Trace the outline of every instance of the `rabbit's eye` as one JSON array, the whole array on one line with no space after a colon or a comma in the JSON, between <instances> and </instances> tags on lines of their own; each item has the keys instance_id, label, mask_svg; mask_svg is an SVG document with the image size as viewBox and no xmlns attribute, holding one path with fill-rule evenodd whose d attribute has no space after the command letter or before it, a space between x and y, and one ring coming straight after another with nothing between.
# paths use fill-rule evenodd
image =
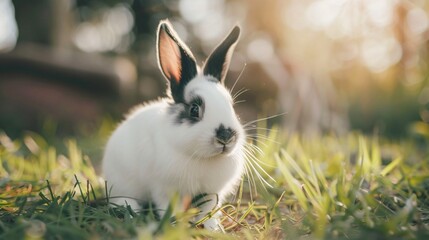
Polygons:
<instances>
[{"instance_id":1,"label":"rabbit's eye","mask_svg":"<svg viewBox=\"0 0 429 240\"><path fill-rule=\"evenodd\" d=\"M201 109L199 105L195 103L193 104L192 104L189 110L190 117L194 118L199 119L201 114Z\"/></svg>"}]
</instances>

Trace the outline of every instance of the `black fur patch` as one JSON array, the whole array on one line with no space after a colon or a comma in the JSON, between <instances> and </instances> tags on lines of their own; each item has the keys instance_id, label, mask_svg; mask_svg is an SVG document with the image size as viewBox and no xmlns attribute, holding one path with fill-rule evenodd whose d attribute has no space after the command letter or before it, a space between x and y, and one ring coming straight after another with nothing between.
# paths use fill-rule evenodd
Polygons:
<instances>
[{"instance_id":1,"label":"black fur patch","mask_svg":"<svg viewBox=\"0 0 429 240\"><path fill-rule=\"evenodd\" d=\"M197 74L197 69L196 64L194 59L186 53L184 49L180 48L181 58L181 79L178 85L175 81L168 81L170 82L170 86L171 94L173 98L176 103L183 103L185 102L184 97L184 90L186 86Z\"/></svg>"},{"instance_id":2,"label":"black fur patch","mask_svg":"<svg viewBox=\"0 0 429 240\"><path fill-rule=\"evenodd\" d=\"M196 96L188 103L181 103L173 104L170 109L172 113L172 114L176 114L176 120L175 122L179 124L187 123L194 124L202 120L204 116L205 109L205 105L203 100L200 96ZM190 109L193 104L198 104L196 105L200 106L201 112L201 116L198 118L191 117L190 113Z\"/></svg>"},{"instance_id":3,"label":"black fur patch","mask_svg":"<svg viewBox=\"0 0 429 240\"><path fill-rule=\"evenodd\" d=\"M237 42L240 35L240 28L236 26L219 46L211 53L206 62L203 71L204 75L208 75L212 76L218 80L219 82L223 83L228 69L232 53L234 47Z\"/></svg>"}]
</instances>

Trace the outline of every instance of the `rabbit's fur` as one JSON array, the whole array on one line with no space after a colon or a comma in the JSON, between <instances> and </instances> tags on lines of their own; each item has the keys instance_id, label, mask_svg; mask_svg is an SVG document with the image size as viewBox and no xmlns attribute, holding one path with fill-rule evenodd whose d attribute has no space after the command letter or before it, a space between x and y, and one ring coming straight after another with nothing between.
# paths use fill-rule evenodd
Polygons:
<instances>
[{"instance_id":1,"label":"rabbit's fur","mask_svg":"<svg viewBox=\"0 0 429 240\"><path fill-rule=\"evenodd\" d=\"M168 21L164 20L159 25L157 43L159 66L169 84L168 93L169 97L139 107L131 113L113 133L106 146L102 167L104 176L111 190L110 201L119 204L127 204L136 210L141 208L139 204L146 201L153 201L161 216L167 207L172 196L177 193L181 196L194 196L206 193L205 200L210 200L201 207L201 213L198 218L204 217L208 212L222 204L226 195L234 191L241 178L244 168L244 155L245 133L233 108L233 99L223 83L232 53L241 31L236 26L227 37L209 57L201 71L189 49L179 38ZM204 227L215 230L221 228L218 215L204 222Z\"/></svg>"}]
</instances>

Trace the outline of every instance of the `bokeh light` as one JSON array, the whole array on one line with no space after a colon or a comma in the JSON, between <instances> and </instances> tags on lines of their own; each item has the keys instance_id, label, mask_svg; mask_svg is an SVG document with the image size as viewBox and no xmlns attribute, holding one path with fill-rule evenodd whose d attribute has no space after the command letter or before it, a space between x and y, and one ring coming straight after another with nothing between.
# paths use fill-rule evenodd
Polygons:
<instances>
[{"instance_id":1,"label":"bokeh light","mask_svg":"<svg viewBox=\"0 0 429 240\"><path fill-rule=\"evenodd\" d=\"M79 49L86 52L104 52L116 50L123 51L127 50L132 41L129 37L130 32L134 25L134 19L129 6L123 4L119 4L111 8L100 11L101 19L96 19L93 21L84 22L78 25L75 33L74 42Z\"/></svg>"},{"instance_id":2,"label":"bokeh light","mask_svg":"<svg viewBox=\"0 0 429 240\"><path fill-rule=\"evenodd\" d=\"M13 49L16 43L18 35L18 31L17 26L15 19L14 12L14 8L10 0L0 0L0 52L9 50Z\"/></svg>"}]
</instances>

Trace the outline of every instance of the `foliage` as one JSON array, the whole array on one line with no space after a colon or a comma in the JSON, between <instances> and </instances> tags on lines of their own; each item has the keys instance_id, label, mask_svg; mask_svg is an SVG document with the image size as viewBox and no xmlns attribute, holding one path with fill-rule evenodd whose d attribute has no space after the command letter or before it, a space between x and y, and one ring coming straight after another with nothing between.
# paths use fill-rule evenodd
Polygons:
<instances>
[{"instance_id":1,"label":"foliage","mask_svg":"<svg viewBox=\"0 0 429 240\"><path fill-rule=\"evenodd\" d=\"M290 134L273 129L267 132L262 128L258 128L256 143L263 153L254 151L261 166L275 181L265 178L273 187L265 187L255 178L245 178L234 198L220 209L214 210L224 212L223 223L226 233L216 233L192 226L189 222L196 209L181 210L172 217L174 209L170 208L165 218L158 220L151 210L137 213L126 207L111 207L107 203L104 181L98 176L88 156L83 153L75 140L66 140L63 147L55 148L39 135L30 132L20 140L11 140L4 134L0 134L0 239L120 239L127 238L150 239L201 239L210 238L233 239L364 239L427 239L429 235L429 169L427 152L416 147L412 140L393 143L377 137L369 137L354 133L341 137L330 135L311 137ZM255 195L255 187L259 193ZM64 148L64 152L57 151Z\"/></svg>"}]
</instances>

